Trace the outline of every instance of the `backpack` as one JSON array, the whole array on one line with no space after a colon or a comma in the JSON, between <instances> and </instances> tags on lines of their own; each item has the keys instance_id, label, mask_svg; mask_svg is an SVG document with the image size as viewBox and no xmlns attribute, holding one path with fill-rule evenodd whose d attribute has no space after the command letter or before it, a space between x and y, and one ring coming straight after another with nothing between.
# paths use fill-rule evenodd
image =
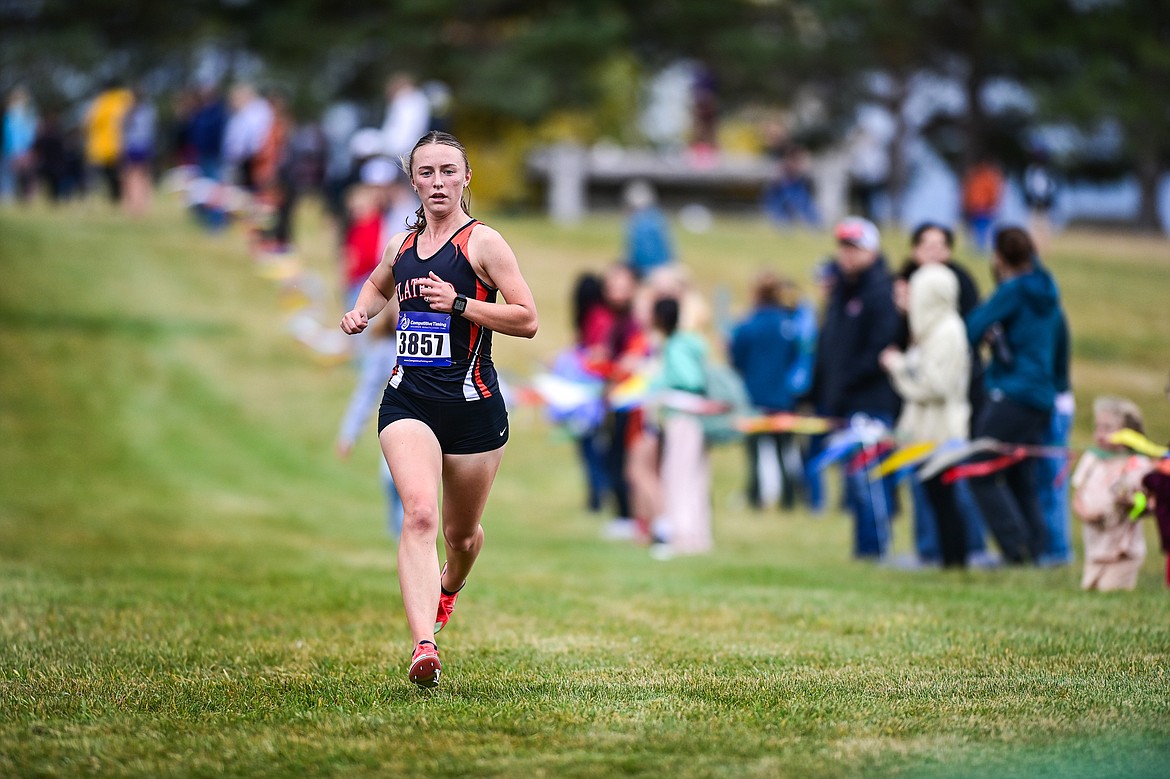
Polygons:
<instances>
[{"instance_id":1,"label":"backpack","mask_svg":"<svg viewBox=\"0 0 1170 779\"><path fill-rule=\"evenodd\" d=\"M706 384L703 397L727 407L727 411L716 414L703 414L698 417L703 428L704 440L707 445L722 445L740 440L744 435L736 426L737 418L752 414L752 404L745 385L739 374L730 366L720 363L708 362L706 366Z\"/></svg>"}]
</instances>

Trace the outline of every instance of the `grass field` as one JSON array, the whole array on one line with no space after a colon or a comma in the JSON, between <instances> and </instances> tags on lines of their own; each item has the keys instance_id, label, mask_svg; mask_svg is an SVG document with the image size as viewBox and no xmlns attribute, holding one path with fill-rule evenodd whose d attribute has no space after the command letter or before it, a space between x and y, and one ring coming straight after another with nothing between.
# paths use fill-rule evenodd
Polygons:
<instances>
[{"instance_id":1,"label":"grass field","mask_svg":"<svg viewBox=\"0 0 1170 779\"><path fill-rule=\"evenodd\" d=\"M1077 589L1079 569L903 572L849 560L849 524L839 516L753 515L737 505L739 451L716 452L716 552L708 557L651 562L644 549L599 540L600 519L585 512L572 448L530 408L514 411L512 442L485 516L488 544L451 625L442 635L445 675L438 691L420 693L404 678L409 641L397 591L392 544L384 532L373 435L352 462L338 461L331 443L354 376L348 367L316 361L287 334L275 286L255 273L239 234L204 236L168 203L154 219L136 223L94 205L62 213L0 209L0 776L344 776L997 777L1161 777L1170 772L1170 593L1162 586L1155 530L1147 523L1151 553L1134 594L1086 594ZM1142 403L1154 439L1170 439L1170 415L1162 392L1170 362L1166 241L1069 232L1047 258L1062 286L1074 333L1079 447L1088 442L1090 400L1100 392L1123 393ZM498 339L497 360L520 380L568 339L566 296L576 273L617 256L621 224L601 218L567 230L533 218L492 219L514 245L541 305L542 331L535 340ZM704 290L726 289L742 305L747 281L765 262L805 280L827 241L822 235L781 235L756 222L720 222L710 234L680 236L683 258ZM329 241L312 210L305 210L302 255L311 267L330 273ZM900 549L909 548L906 518L895 529Z\"/></svg>"}]
</instances>

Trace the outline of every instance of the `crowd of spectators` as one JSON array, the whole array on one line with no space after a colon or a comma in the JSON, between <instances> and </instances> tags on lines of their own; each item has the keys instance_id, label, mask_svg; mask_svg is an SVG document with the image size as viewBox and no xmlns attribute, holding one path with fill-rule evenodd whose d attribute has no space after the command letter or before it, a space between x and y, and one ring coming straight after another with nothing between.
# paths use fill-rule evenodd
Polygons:
<instances>
[{"instance_id":1,"label":"crowd of spectators","mask_svg":"<svg viewBox=\"0 0 1170 779\"><path fill-rule=\"evenodd\" d=\"M710 385L722 350L741 380L755 419L806 418L826 421L833 434L810 434L796 426L745 426L745 500L752 509L804 507L817 517L825 512L824 464L841 463L840 501L853 521L853 555L903 566L1065 565L1072 562L1068 502L1063 475L1072 398L1068 373L1068 331L1057 286L1026 229L1001 225L987 237L995 288L982 300L975 279L953 258L954 232L946 225L928 223L913 231L904 262L893 268L883 249L881 230L865 217L848 217L834 227L834 253L816 265L817 296L806 296L795 281L764 270L754 280L749 311L725 328L717 350L700 335L709 312L671 252L669 235L650 242L665 248L650 262L637 252L647 241L630 241L624 258L601 274L584 274L575 288L576 342L565 373L596 382L601 400L573 428L587 479L589 509L614 515L603 531L610 538L638 538L678 554L710 549L710 514L695 519L673 497L686 494L688 506L710 503L708 465L701 453L714 442L691 422L712 413ZM911 513L913 555L892 557L894 518ZM910 445L922 446L923 456L889 473L879 467L890 453ZM637 184L629 218L633 224L653 202L645 184ZM673 540L683 528L705 527L700 544ZM930 468L928 454L949 453L948 468ZM1028 456L1006 456L1009 447L1025 447ZM638 377L646 379L641 397L636 388Z\"/></svg>"}]
</instances>

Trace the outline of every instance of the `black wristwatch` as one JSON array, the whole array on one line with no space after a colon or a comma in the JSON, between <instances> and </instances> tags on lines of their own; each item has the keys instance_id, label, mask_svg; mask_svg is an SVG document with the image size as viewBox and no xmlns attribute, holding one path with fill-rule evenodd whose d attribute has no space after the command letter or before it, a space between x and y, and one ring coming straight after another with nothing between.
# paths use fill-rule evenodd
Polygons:
<instances>
[{"instance_id":1,"label":"black wristwatch","mask_svg":"<svg viewBox=\"0 0 1170 779\"><path fill-rule=\"evenodd\" d=\"M466 309L467 303L467 297L462 294L457 294L452 304L452 313L462 316Z\"/></svg>"}]
</instances>

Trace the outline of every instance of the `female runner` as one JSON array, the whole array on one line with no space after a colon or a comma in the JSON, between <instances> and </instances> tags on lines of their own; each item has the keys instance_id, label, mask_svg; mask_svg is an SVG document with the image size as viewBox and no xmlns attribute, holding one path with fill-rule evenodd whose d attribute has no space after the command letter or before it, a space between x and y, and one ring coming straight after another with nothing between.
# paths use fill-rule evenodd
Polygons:
<instances>
[{"instance_id":1,"label":"female runner","mask_svg":"<svg viewBox=\"0 0 1170 779\"><path fill-rule=\"evenodd\" d=\"M434 635L447 624L458 594L485 543L480 520L508 438L508 419L491 356L492 333L532 338L539 328L535 302L511 248L498 232L470 217L465 192L472 174L464 147L450 134L434 131L419 139L406 161L409 178L421 201L412 230L393 236L384 257L364 285L352 310L345 314L340 325L345 334L359 334L378 314L395 316L399 360L390 377L379 412L379 440L403 502L405 515L398 555L399 582L414 647L408 677L420 688L437 686L442 665ZM435 541L442 524L446 563L440 570Z\"/></svg>"}]
</instances>

